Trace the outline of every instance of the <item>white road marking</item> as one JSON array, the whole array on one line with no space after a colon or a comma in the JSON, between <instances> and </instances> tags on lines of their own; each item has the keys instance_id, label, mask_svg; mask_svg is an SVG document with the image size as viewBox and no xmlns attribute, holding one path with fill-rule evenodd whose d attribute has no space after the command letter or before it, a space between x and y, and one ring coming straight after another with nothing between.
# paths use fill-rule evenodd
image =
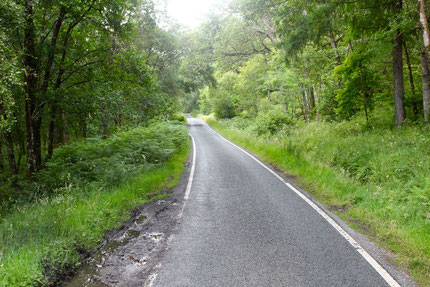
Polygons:
<instances>
[{"instance_id":1,"label":"white road marking","mask_svg":"<svg viewBox=\"0 0 430 287\"><path fill-rule=\"evenodd\" d=\"M196 156L196 147L194 137L190 134L188 135L191 137L193 150L193 155L191 168L189 177L186 189L184 196L184 203L180 212L178 215L178 218L181 218L183 214L186 204L186 203L189 198L193 182L195 170Z\"/></svg>"},{"instance_id":2,"label":"white road marking","mask_svg":"<svg viewBox=\"0 0 430 287\"><path fill-rule=\"evenodd\" d=\"M184 200L188 200L190 194L194 176L195 169L196 155L196 148L195 141L192 135L190 133L189 136L190 136L192 141L193 151L192 165L188 182L186 189L185 195L184 196Z\"/></svg>"},{"instance_id":3,"label":"white road marking","mask_svg":"<svg viewBox=\"0 0 430 287\"><path fill-rule=\"evenodd\" d=\"M381 276L387 283L391 287L399 287L401 286L380 264L356 241L337 223L324 211L302 193L298 190L292 185L284 180L281 176L261 162L261 161L245 150L224 137L218 133L210 126L206 124L213 132L224 140L237 148L246 154L271 173L293 191L316 211L337 231L359 252L362 256Z\"/></svg>"},{"instance_id":4,"label":"white road marking","mask_svg":"<svg viewBox=\"0 0 430 287\"><path fill-rule=\"evenodd\" d=\"M147 280L146 281L144 285L144 287L152 287L156 279L158 274L157 273L153 273L149 275ZM162 266L160 265L161 266L156 266L156 268L160 268Z\"/></svg>"},{"instance_id":5,"label":"white road marking","mask_svg":"<svg viewBox=\"0 0 430 287\"><path fill-rule=\"evenodd\" d=\"M196 154L196 148L195 141L192 135L190 133L189 135L192 141L193 153L192 164L190 173L185 193L184 198L184 203L180 212L177 218L181 218L183 214L186 204L190 194L194 177L195 170ZM145 287L152 287L158 275L157 270L161 268L161 263L155 267L156 271L149 275L148 279L146 280ZM168 239L169 242L174 239L172 234Z\"/></svg>"}]
</instances>

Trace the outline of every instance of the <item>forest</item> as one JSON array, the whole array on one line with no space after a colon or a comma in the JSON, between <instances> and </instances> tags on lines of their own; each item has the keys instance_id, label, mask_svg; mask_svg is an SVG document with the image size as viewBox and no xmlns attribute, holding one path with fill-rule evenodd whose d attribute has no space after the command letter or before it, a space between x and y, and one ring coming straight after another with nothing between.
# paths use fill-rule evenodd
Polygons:
<instances>
[{"instance_id":1,"label":"forest","mask_svg":"<svg viewBox=\"0 0 430 287\"><path fill-rule=\"evenodd\" d=\"M169 18L159 0L1 0L0 8L0 286L55 285L78 267L81 261L101 240L105 231L116 227L126 219L128 211L158 195L155 191L177 184L189 151L184 113L202 118L224 135L288 173L300 178L299 184L341 213L341 217L354 220L351 224L377 239L378 243L399 255L398 261L424 286L430 282L430 59L429 2L424 0L339 1L335 0L231 0L218 5L196 29L187 29Z\"/></svg>"},{"instance_id":2,"label":"forest","mask_svg":"<svg viewBox=\"0 0 430 287\"><path fill-rule=\"evenodd\" d=\"M304 121L344 121L363 114L367 123L374 118L379 110L385 110L396 128L411 122L429 122L428 54L429 36L425 1L360 1L356 3L346 3L335 1L233 1L229 6L229 12L213 16L193 34L192 53L186 57L182 68L190 84L188 88L190 92L187 110L193 110L196 102L203 113L214 112L218 118L231 118L235 116L254 119L260 111L278 105L284 112ZM202 58L209 59L204 68L197 64Z\"/></svg>"},{"instance_id":3,"label":"forest","mask_svg":"<svg viewBox=\"0 0 430 287\"><path fill-rule=\"evenodd\" d=\"M298 177L297 183L305 188L358 229L378 239L381 244L396 253L398 262L407 267L423 286L429 285L430 224L429 83L429 58L428 1L381 0L377 1L283 1L234 0L211 15L199 28L189 33L189 51L181 63L181 74L185 80L185 111L198 115L223 135L294 177Z\"/></svg>"}]
</instances>

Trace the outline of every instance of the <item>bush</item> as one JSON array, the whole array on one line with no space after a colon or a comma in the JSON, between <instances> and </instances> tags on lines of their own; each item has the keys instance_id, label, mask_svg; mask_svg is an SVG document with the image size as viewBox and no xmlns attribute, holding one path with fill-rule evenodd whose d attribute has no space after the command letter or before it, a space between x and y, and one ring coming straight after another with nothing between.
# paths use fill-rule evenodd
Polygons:
<instances>
[{"instance_id":1,"label":"bush","mask_svg":"<svg viewBox=\"0 0 430 287\"><path fill-rule=\"evenodd\" d=\"M56 189L70 185L77 186L83 186L91 182L98 182L105 187L118 185L130 177L143 170L165 162L186 140L187 134L183 126L172 125L165 123L159 123L145 128L141 127L120 133L107 139L91 138L84 141L73 143L55 150L52 160L48 162L46 168L37 175L38 181L34 184L38 194L50 194Z\"/></svg>"},{"instance_id":2,"label":"bush","mask_svg":"<svg viewBox=\"0 0 430 287\"><path fill-rule=\"evenodd\" d=\"M261 114L257 117L255 122L256 126L255 125L255 130L258 135L268 134L272 135L276 133L286 126L292 126L296 124L296 120L284 112L280 109L274 109L276 110L271 110L266 113Z\"/></svg>"},{"instance_id":3,"label":"bush","mask_svg":"<svg viewBox=\"0 0 430 287\"><path fill-rule=\"evenodd\" d=\"M175 114L170 117L170 121L177 121L183 123L187 123L187 120L184 114L180 113L176 113L178 114Z\"/></svg>"},{"instance_id":4,"label":"bush","mask_svg":"<svg viewBox=\"0 0 430 287\"><path fill-rule=\"evenodd\" d=\"M242 130L246 130L251 126L253 125L252 121L248 119L245 119L241 117L233 117L235 118L231 119L230 124L231 126Z\"/></svg>"},{"instance_id":5,"label":"bush","mask_svg":"<svg viewBox=\"0 0 430 287\"><path fill-rule=\"evenodd\" d=\"M216 118L219 119L230 119L234 117L235 117L236 113L235 112L235 108L231 99L227 98L220 98L215 101L214 106L214 113Z\"/></svg>"}]
</instances>

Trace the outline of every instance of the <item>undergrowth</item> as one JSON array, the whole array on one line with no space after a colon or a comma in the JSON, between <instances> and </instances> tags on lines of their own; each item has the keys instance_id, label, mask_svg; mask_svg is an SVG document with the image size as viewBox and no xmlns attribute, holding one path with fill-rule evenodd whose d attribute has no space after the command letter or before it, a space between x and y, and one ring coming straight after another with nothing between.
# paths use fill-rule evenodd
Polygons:
<instances>
[{"instance_id":1,"label":"undergrowth","mask_svg":"<svg viewBox=\"0 0 430 287\"><path fill-rule=\"evenodd\" d=\"M430 286L430 129L426 126L411 124L400 129L365 125L356 121L337 123L320 123L285 125L274 134L271 128L263 135L258 122L240 118L218 121L209 116L203 118L222 134L290 174L298 176L302 181L301 185L311 191L320 200L328 205L342 206L339 215L358 228L363 227L362 231L375 238L379 243L395 252L398 256L398 261L409 268L416 279L424 286Z\"/></svg>"},{"instance_id":2,"label":"undergrowth","mask_svg":"<svg viewBox=\"0 0 430 287\"><path fill-rule=\"evenodd\" d=\"M158 191L175 186L184 168L184 163L188 156L189 145L186 129L182 124L160 123L147 128L138 128L118 134L108 139L92 139L62 147L56 151L53 158L44 170L37 175L38 181L33 185L34 200L26 204L15 204L14 208L0 218L0 286L42 286L51 285L59 281L65 273L78 267L83 257L98 245L106 231L117 227L129 218L131 210L159 195Z\"/></svg>"}]
</instances>

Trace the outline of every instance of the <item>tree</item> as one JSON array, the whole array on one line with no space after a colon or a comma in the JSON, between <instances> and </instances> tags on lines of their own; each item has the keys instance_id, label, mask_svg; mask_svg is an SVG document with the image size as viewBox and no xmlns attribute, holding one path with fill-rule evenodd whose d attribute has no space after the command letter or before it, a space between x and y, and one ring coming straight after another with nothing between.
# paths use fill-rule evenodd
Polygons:
<instances>
[{"instance_id":1,"label":"tree","mask_svg":"<svg viewBox=\"0 0 430 287\"><path fill-rule=\"evenodd\" d=\"M182 50L177 43L177 36L171 31L161 29L157 23L154 2L150 0L101 0L45 1L25 0L20 1L1 1L0 6L0 32L2 55L1 80L8 79L2 86L0 110L4 124L1 131L2 145L8 147L10 155L14 155L13 149L18 150L17 171L21 157L26 153L27 162L26 169L29 176L41 169L46 161L52 157L55 147L70 140L97 134L106 136L125 124L139 124L155 117L165 117L174 112L176 98L181 92L178 78L179 58ZM15 170L10 160L10 169Z\"/></svg>"},{"instance_id":2,"label":"tree","mask_svg":"<svg viewBox=\"0 0 430 287\"><path fill-rule=\"evenodd\" d=\"M419 10L419 21L421 25L423 36L423 48L420 54L421 63L422 69L422 75L423 97L423 102L424 118L426 122L430 122L430 80L429 67L428 69L429 64L430 46L430 34L426 12L426 0L418 0Z\"/></svg>"},{"instance_id":3,"label":"tree","mask_svg":"<svg viewBox=\"0 0 430 287\"><path fill-rule=\"evenodd\" d=\"M340 77L341 77L345 87L339 90L336 99L338 101L339 105L336 111L339 116L344 119L348 119L361 110L360 105L365 113L366 122L369 123L369 113L372 109L374 100L373 95L378 88L377 87L379 80L377 74L370 70L368 63L372 60L372 54L362 49L357 49L349 55L342 65L335 68L335 74Z\"/></svg>"}]
</instances>

